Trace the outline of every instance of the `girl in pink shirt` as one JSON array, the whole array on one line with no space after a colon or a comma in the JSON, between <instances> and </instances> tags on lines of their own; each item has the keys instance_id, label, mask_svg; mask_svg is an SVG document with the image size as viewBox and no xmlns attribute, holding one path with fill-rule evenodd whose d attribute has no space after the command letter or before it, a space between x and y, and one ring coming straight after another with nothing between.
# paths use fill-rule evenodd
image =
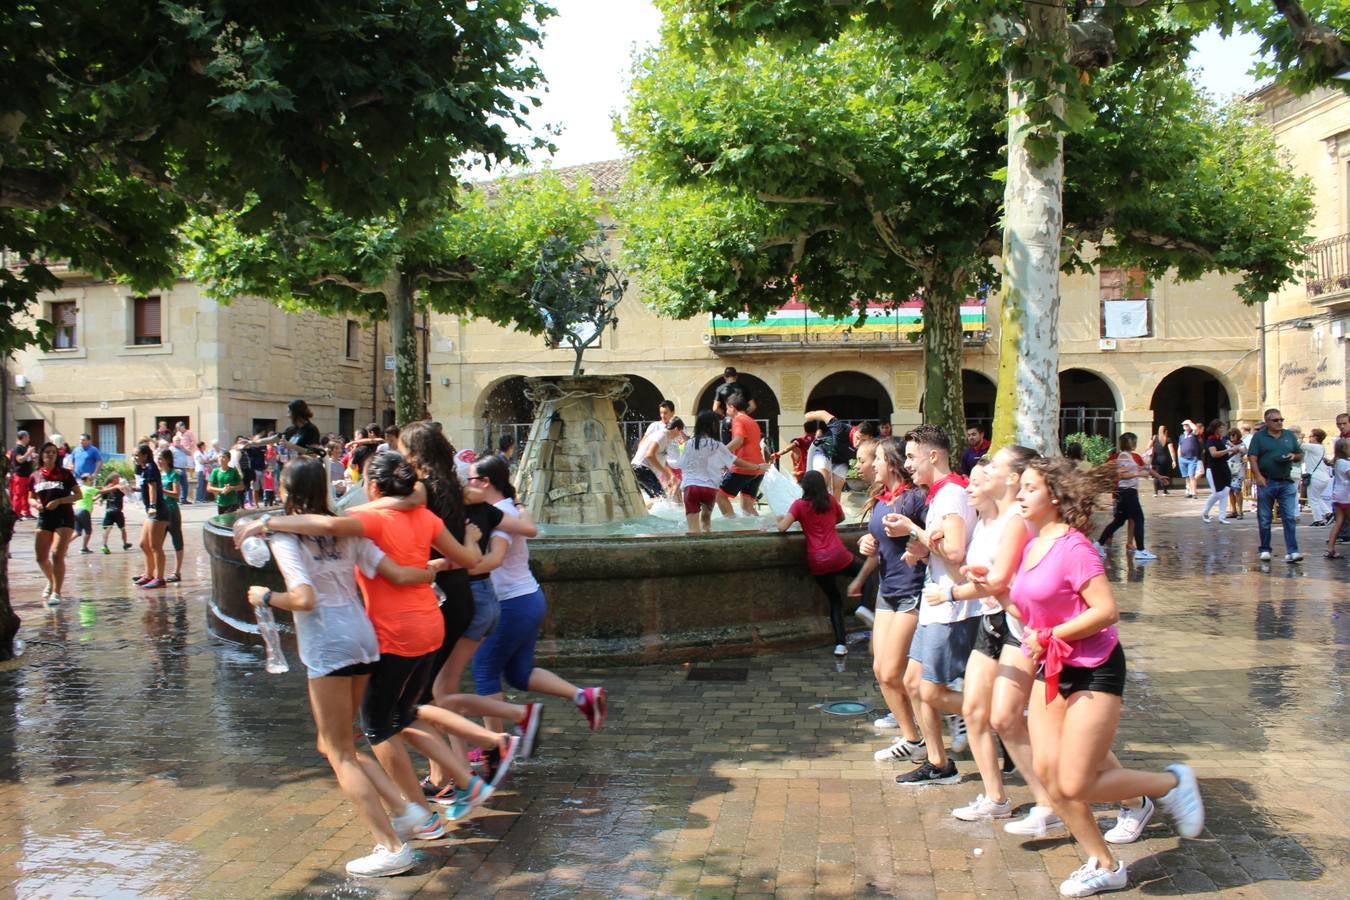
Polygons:
<instances>
[{"instance_id":1,"label":"girl in pink shirt","mask_svg":"<svg viewBox=\"0 0 1350 900\"><path fill-rule=\"evenodd\" d=\"M1098 554L1081 529L1088 528L1096 496L1112 489L1118 476L1114 463L1084 473L1066 458L1033 459L1022 475L1017 500L1031 535L1004 607L1024 622L1023 651L1042 665L1030 697L1029 724L1035 769L1061 819L1090 854L1088 861L1059 886L1062 895L1080 897L1127 886L1126 864L1116 859L1098 828L1090 804L1144 797L1133 840L1152 814L1152 798L1159 798L1181 836L1194 838L1204 826L1203 806L1194 772L1185 764L1174 764L1161 774L1124 769L1110 753L1119 723L1125 677L1125 658L1116 633L1117 609Z\"/></svg>"},{"instance_id":2,"label":"girl in pink shirt","mask_svg":"<svg viewBox=\"0 0 1350 900\"><path fill-rule=\"evenodd\" d=\"M806 536L807 569L822 588L829 602L829 615L835 642L834 655L843 656L848 653L843 615L844 599L836 579L841 576L854 577L861 571L862 565L843 544L837 533L837 524L846 518L842 508L830 492L820 472L807 472L801 482L803 497L792 503L788 512L778 521L778 531L783 532L799 521Z\"/></svg>"}]
</instances>

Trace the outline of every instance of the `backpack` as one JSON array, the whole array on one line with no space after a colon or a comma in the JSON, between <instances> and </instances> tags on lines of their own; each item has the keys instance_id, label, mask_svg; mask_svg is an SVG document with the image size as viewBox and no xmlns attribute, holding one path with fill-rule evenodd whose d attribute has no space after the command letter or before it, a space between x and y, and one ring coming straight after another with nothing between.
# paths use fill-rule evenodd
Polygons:
<instances>
[{"instance_id":1,"label":"backpack","mask_svg":"<svg viewBox=\"0 0 1350 900\"><path fill-rule=\"evenodd\" d=\"M238 467L243 480L247 481L253 473L253 467L251 459L247 449L241 449L239 456Z\"/></svg>"}]
</instances>

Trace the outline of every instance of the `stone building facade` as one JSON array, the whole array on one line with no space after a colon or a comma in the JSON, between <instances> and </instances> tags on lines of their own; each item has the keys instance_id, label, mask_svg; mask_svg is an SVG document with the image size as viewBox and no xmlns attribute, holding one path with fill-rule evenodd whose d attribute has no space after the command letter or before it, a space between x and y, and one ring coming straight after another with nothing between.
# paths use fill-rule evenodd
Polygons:
<instances>
[{"instance_id":1,"label":"stone building facade","mask_svg":"<svg viewBox=\"0 0 1350 900\"><path fill-rule=\"evenodd\" d=\"M1126 430L1144 436L1163 423L1175 431L1182 418L1255 418L1259 408L1258 310L1242 305L1229 280L1215 276L1184 284L1167 281L1147 286L1123 272L1064 276L1061 327L1062 431L1098 433L1113 437ZM617 314L619 321L584 358L587 373L631 376L636 387L622 416L634 437L640 422L653 420L659 399L669 398L690 425L694 411L708 407L725 366L734 366L751 387L768 430L778 447L800 432L803 411L823 407L846 419L886 418L899 430L922 420L923 379L921 350L900 325L895 332L848 329L845 323L822 329L727 328L713 318L663 319L643 303L640 279L634 278ZM570 352L545 348L543 339L473 320L432 315L429 358L432 416L443 421L456 445L484 448L506 430L522 435L531 410L522 395L523 377L570 372ZM996 299L986 308L974 299L966 306L964 377L967 415L972 422L986 422L992 417L998 341ZM565 178L587 176L600 194L617 191L627 169L620 160L559 170ZM1132 337L1108 337L1108 302L1127 299L1142 317Z\"/></svg>"},{"instance_id":2,"label":"stone building facade","mask_svg":"<svg viewBox=\"0 0 1350 900\"><path fill-rule=\"evenodd\" d=\"M158 421L187 421L200 439L229 441L235 435L286 424L286 403L298 397L308 401L320 430L348 433L355 427L380 418L392 404L392 373L386 371L387 329L354 320L308 312L290 313L257 298L239 298L225 306L206 296L195 283L185 281L143 297L124 286L82 277L79 273L57 269L64 287L42 298L40 314L58 325L52 350L25 349L6 362L5 433L24 427L37 437L59 432L73 445L79 433L88 432L105 452L124 453L136 438L154 431Z\"/></svg>"},{"instance_id":3,"label":"stone building facade","mask_svg":"<svg viewBox=\"0 0 1350 900\"><path fill-rule=\"evenodd\" d=\"M1340 89L1322 89L1298 98L1281 87L1269 86L1252 97L1264 105L1268 122L1298 171L1314 180L1316 211L1306 279L1288 285L1266 305L1260 330L1259 350L1262 357L1263 405L1281 408L1288 426L1319 427L1334 435L1334 416L1350 409L1350 98Z\"/></svg>"}]
</instances>

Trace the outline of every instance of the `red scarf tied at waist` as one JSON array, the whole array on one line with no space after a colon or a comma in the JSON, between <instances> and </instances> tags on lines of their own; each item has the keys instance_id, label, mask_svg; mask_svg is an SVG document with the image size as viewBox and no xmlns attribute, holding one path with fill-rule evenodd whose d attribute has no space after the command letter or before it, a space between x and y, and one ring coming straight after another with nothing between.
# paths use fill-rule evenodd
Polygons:
<instances>
[{"instance_id":1,"label":"red scarf tied at waist","mask_svg":"<svg viewBox=\"0 0 1350 900\"><path fill-rule=\"evenodd\" d=\"M1052 629L1046 628L1036 631L1038 642L1044 650L1042 658L1043 672L1046 689L1045 703L1050 704L1058 693L1059 687L1059 677L1064 665L1064 661L1073 650L1067 642L1053 635Z\"/></svg>"}]
</instances>

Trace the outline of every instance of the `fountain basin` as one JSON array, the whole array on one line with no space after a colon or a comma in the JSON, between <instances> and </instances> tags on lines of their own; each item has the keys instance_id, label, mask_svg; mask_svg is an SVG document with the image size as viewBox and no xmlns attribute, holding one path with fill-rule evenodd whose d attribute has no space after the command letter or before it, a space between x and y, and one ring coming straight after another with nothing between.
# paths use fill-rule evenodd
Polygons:
<instances>
[{"instance_id":1,"label":"fountain basin","mask_svg":"<svg viewBox=\"0 0 1350 900\"><path fill-rule=\"evenodd\" d=\"M530 541L531 567L550 603L536 653L541 663L625 664L665 662L753 655L765 651L826 645L832 642L825 598L805 567L805 537L799 532L785 534L757 531L730 531L698 536L661 534L605 537L540 537ZM208 608L208 628L214 635L239 643L260 643L246 595L249 584L264 584L280 591L285 585L273 563L260 570L247 566L233 544L230 527L235 518L253 512L212 518L204 527L204 544L210 559L213 589ZM851 547L863 532L862 525L840 528L841 536ZM290 628L290 614L277 610L278 623Z\"/></svg>"}]
</instances>

